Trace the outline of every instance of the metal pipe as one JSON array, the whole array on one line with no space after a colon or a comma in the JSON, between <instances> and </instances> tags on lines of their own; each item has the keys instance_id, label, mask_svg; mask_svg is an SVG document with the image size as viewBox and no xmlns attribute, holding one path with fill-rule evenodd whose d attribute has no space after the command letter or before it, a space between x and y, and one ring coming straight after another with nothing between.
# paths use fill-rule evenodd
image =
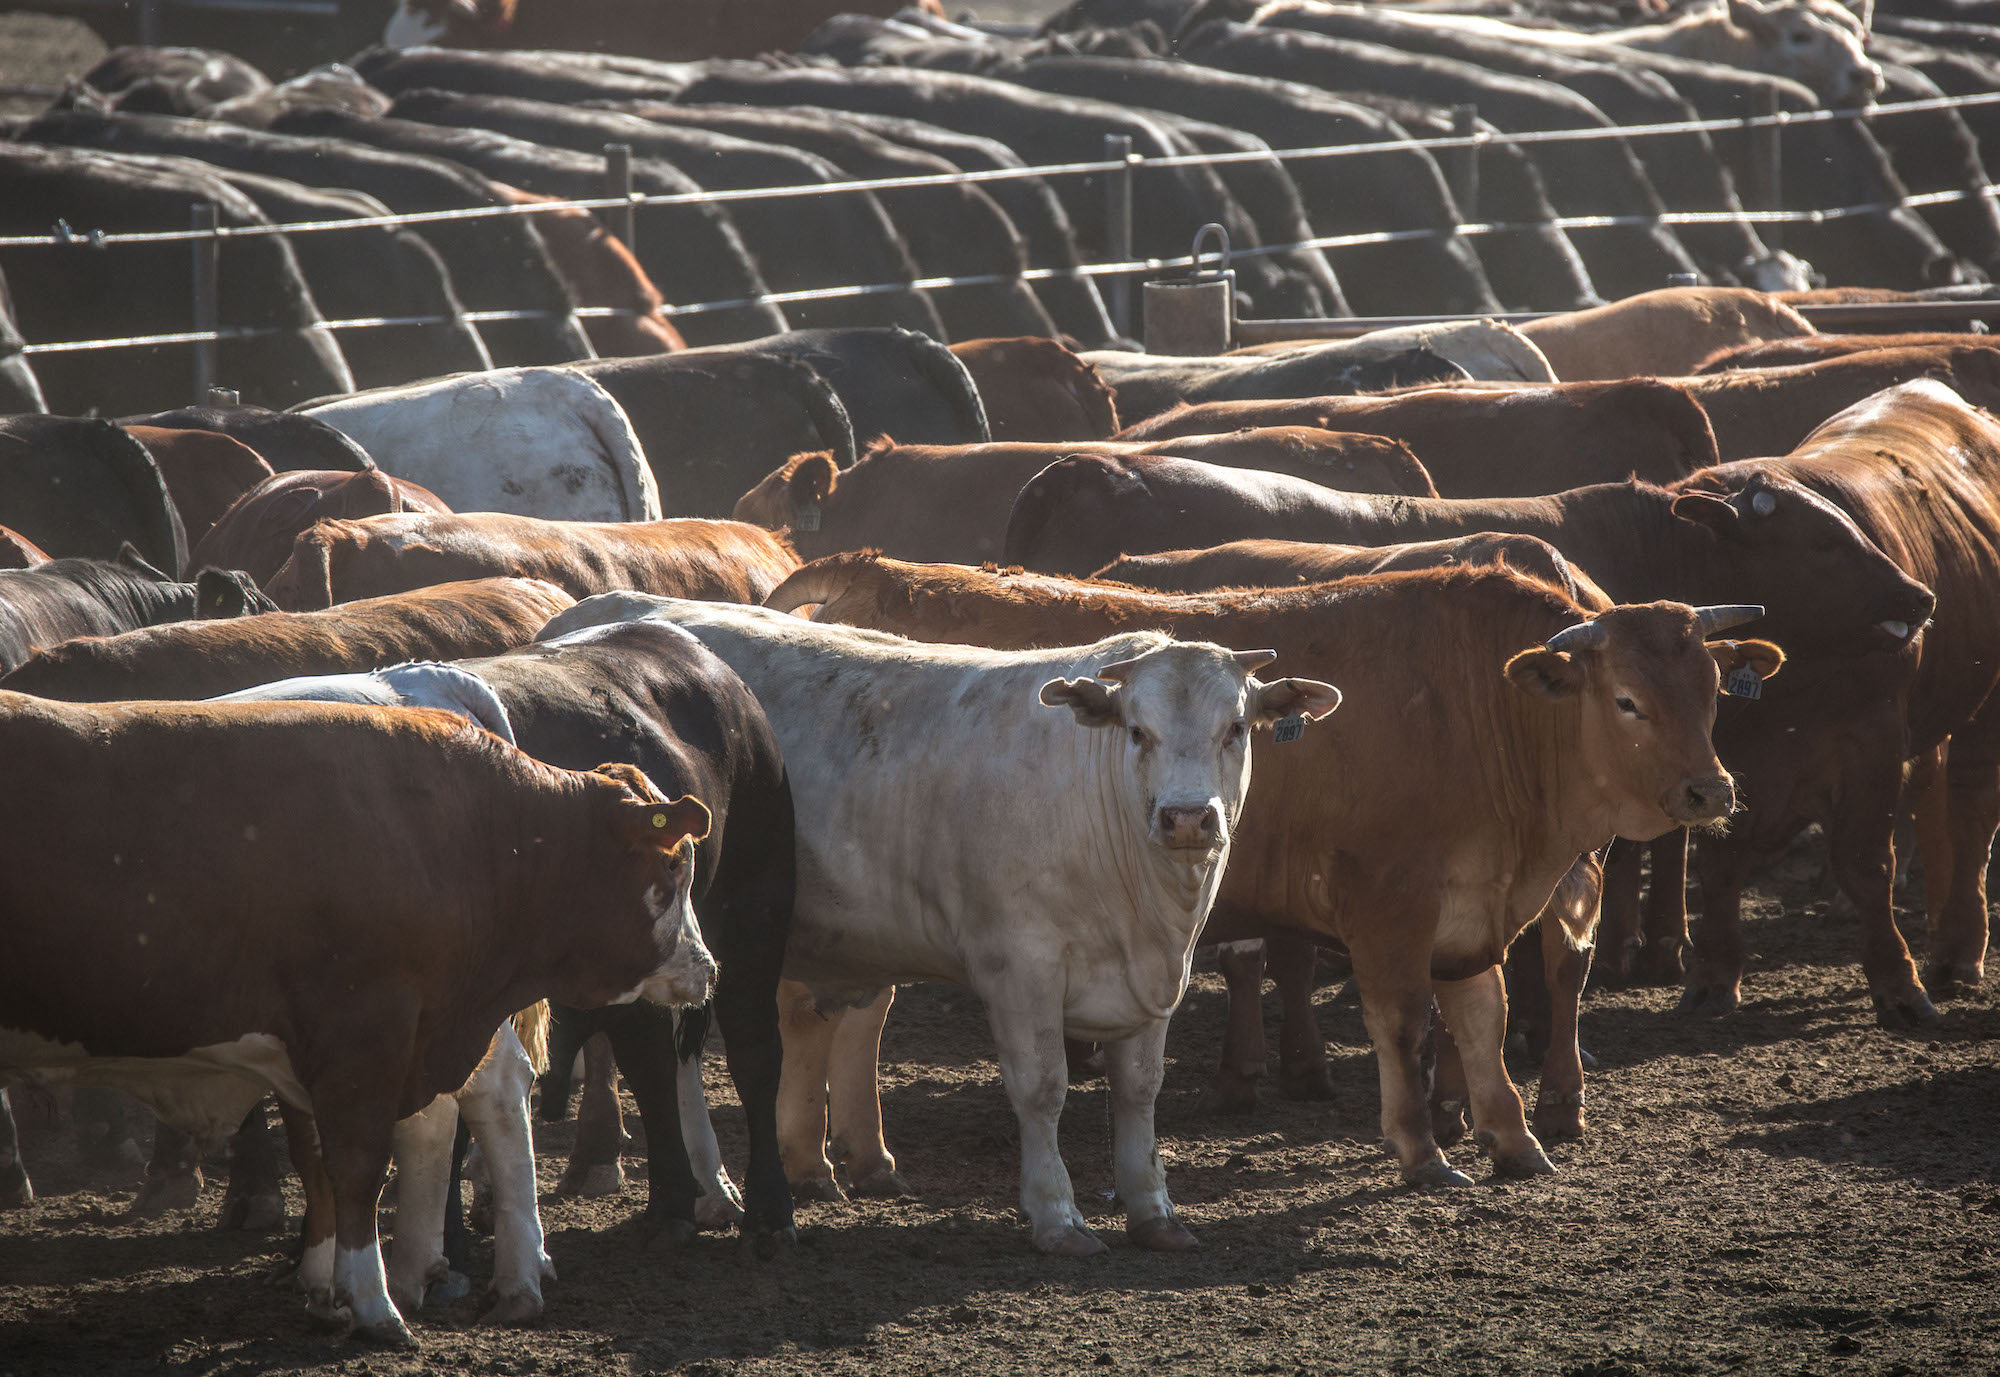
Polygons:
<instances>
[{"instance_id":1,"label":"metal pipe","mask_svg":"<svg viewBox=\"0 0 2000 1377\"><path fill-rule=\"evenodd\" d=\"M193 327L196 332L212 333L219 329L219 239L210 233L191 241L192 263ZM194 342L193 393L196 406L207 404L210 390L215 387L218 373L218 340L207 338ZM218 207L212 202L197 202L191 208L191 227L198 231L214 231L219 224Z\"/></svg>"},{"instance_id":2,"label":"metal pipe","mask_svg":"<svg viewBox=\"0 0 2000 1377\"><path fill-rule=\"evenodd\" d=\"M1449 315L1240 320L1235 324L1235 344L1239 347L1298 339L1347 339L1379 329L1485 321L1516 325L1572 313L1560 311ZM1971 321L2000 322L2000 300L1962 301L1804 304L1793 308L1818 327L1895 325L1918 326L1927 323L1958 325Z\"/></svg>"},{"instance_id":3,"label":"metal pipe","mask_svg":"<svg viewBox=\"0 0 2000 1377\"><path fill-rule=\"evenodd\" d=\"M1132 260L1132 222L1133 194L1132 139L1126 135L1106 134L1104 138L1105 160L1122 163L1122 170L1107 172L1105 180L1105 248L1108 261L1121 263ZM1121 336L1132 337L1132 283L1129 275L1120 273L1107 278L1104 284L1107 309L1114 327Z\"/></svg>"},{"instance_id":4,"label":"metal pipe","mask_svg":"<svg viewBox=\"0 0 2000 1377\"><path fill-rule=\"evenodd\" d=\"M624 198L624 205L610 208L607 217L607 226L629 249L636 253L636 210L631 200L633 191L632 148L629 143L613 142L604 144L604 188L607 196Z\"/></svg>"},{"instance_id":5,"label":"metal pipe","mask_svg":"<svg viewBox=\"0 0 2000 1377\"><path fill-rule=\"evenodd\" d=\"M1750 154L1752 209L1783 210L1782 177L1782 124L1771 123L1746 130L1751 141ZM1778 89L1774 86L1761 89L1758 96L1759 114L1773 119L1781 113ZM1783 249L1784 225L1774 222L1764 225L1761 235L1767 247L1774 253Z\"/></svg>"},{"instance_id":6,"label":"metal pipe","mask_svg":"<svg viewBox=\"0 0 2000 1377\"><path fill-rule=\"evenodd\" d=\"M1468 222L1479 220L1480 178L1480 147L1475 143L1455 150L1452 189L1462 220ZM1452 112L1452 131L1455 138L1472 138L1477 132L1478 106L1474 103L1454 105Z\"/></svg>"}]
</instances>

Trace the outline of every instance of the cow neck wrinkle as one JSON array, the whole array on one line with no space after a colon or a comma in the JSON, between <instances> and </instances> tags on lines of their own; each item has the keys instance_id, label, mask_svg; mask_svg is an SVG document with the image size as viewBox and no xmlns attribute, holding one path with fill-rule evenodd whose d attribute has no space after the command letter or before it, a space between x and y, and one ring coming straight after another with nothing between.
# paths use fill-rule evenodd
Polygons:
<instances>
[{"instance_id":1,"label":"cow neck wrinkle","mask_svg":"<svg viewBox=\"0 0 2000 1377\"><path fill-rule=\"evenodd\" d=\"M1127 990L1137 1004L1157 1017L1168 1017L1187 990L1195 944L1219 886L1228 850L1204 865L1186 865L1152 842L1117 803L1127 779L1123 772L1124 732L1105 728L1088 728L1087 756L1096 787L1089 791L1087 854L1103 858L1113 867L1117 885L1096 890L1078 909L1092 916L1101 933L1131 958L1120 964ZM1130 916L1105 909L1106 894L1130 900ZM1160 985L1142 989L1138 977L1157 975ZM1170 984L1172 989L1163 1004L1160 997ZM1148 956L1161 963L1150 970Z\"/></svg>"},{"instance_id":2,"label":"cow neck wrinkle","mask_svg":"<svg viewBox=\"0 0 2000 1377\"><path fill-rule=\"evenodd\" d=\"M1441 539L1494 530L1526 535L1546 540L1618 602L1645 601L1687 593L1692 572L1678 527L1689 525L1671 514L1672 492L1646 483L1629 481L1585 486L1542 497L1470 499L1398 499L1411 519L1398 539ZM1642 566L1633 558L1636 551L1647 551L1645 588L1625 583L1625 572Z\"/></svg>"}]
</instances>

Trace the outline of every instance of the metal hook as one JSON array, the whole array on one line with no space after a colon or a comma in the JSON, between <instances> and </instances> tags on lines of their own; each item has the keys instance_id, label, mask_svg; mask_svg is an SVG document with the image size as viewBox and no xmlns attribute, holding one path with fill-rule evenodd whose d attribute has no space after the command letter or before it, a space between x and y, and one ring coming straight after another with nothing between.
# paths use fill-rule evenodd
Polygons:
<instances>
[{"instance_id":1,"label":"metal hook","mask_svg":"<svg viewBox=\"0 0 2000 1377\"><path fill-rule=\"evenodd\" d=\"M1212 237L1220 241L1215 251L1217 263L1215 270L1208 275L1211 280L1223 276L1230 268L1231 250L1228 232L1225 227L1218 223L1210 222L1202 226L1194 237L1191 253L1190 280L1198 282L1203 279L1201 264L1204 242Z\"/></svg>"}]
</instances>

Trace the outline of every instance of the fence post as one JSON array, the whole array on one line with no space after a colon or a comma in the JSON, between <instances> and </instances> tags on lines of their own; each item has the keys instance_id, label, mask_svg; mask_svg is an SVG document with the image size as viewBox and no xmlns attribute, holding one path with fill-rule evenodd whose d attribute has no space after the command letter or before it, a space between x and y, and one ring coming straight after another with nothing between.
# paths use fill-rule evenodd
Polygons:
<instances>
[{"instance_id":1,"label":"fence post","mask_svg":"<svg viewBox=\"0 0 2000 1377\"><path fill-rule=\"evenodd\" d=\"M1782 183L1782 126L1772 123L1750 129L1750 162L1754 208L1774 211L1783 210ZM1779 90L1774 86L1761 89L1757 102L1758 115L1775 118L1780 112ZM1784 236L1783 224L1773 222L1758 226L1759 236L1773 253L1783 250Z\"/></svg>"},{"instance_id":2,"label":"fence post","mask_svg":"<svg viewBox=\"0 0 2000 1377\"><path fill-rule=\"evenodd\" d=\"M625 205L613 209L608 217L611 230L629 249L636 253L636 210L631 201L633 185L631 144L612 141L604 145L604 183L606 196L625 198Z\"/></svg>"},{"instance_id":3,"label":"fence post","mask_svg":"<svg viewBox=\"0 0 2000 1377\"><path fill-rule=\"evenodd\" d=\"M1467 222L1477 221L1480 190L1480 148L1476 143L1455 150L1452 190L1462 219ZM1475 134L1479 108L1473 103L1454 105L1452 112L1452 135L1457 138L1470 138Z\"/></svg>"},{"instance_id":4,"label":"fence post","mask_svg":"<svg viewBox=\"0 0 2000 1377\"><path fill-rule=\"evenodd\" d=\"M159 46L161 42L161 30L159 10L159 0L137 0L135 20L137 43L142 46Z\"/></svg>"},{"instance_id":5,"label":"fence post","mask_svg":"<svg viewBox=\"0 0 2000 1377\"><path fill-rule=\"evenodd\" d=\"M1131 163L1132 141L1129 136L1106 134L1104 138L1104 160L1122 163L1122 168L1107 173L1105 184L1105 247L1108 261L1126 262L1132 259L1133 170ZM1132 337L1132 283L1129 274L1119 273L1106 278L1106 304L1113 326L1121 336Z\"/></svg>"},{"instance_id":6,"label":"fence post","mask_svg":"<svg viewBox=\"0 0 2000 1377\"><path fill-rule=\"evenodd\" d=\"M211 231L192 241L193 329L198 332L216 332L219 328L219 239L212 233L218 226L218 208L213 202L198 202L191 207L191 224L194 231ZM215 387L218 369L218 340L204 339L194 343L193 390L196 405L207 405L210 390Z\"/></svg>"}]
</instances>

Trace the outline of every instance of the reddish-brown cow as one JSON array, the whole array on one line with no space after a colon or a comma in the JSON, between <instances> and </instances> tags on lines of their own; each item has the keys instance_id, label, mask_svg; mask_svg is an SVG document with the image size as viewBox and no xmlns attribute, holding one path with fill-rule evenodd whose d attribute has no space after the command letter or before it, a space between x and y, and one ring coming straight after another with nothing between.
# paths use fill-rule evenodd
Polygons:
<instances>
[{"instance_id":1,"label":"reddish-brown cow","mask_svg":"<svg viewBox=\"0 0 2000 1377\"><path fill-rule=\"evenodd\" d=\"M1113 391L1087 362L1058 341L1032 336L970 340L949 347L974 379L995 441L1105 440L1119 430Z\"/></svg>"},{"instance_id":2,"label":"reddish-brown cow","mask_svg":"<svg viewBox=\"0 0 2000 1377\"><path fill-rule=\"evenodd\" d=\"M417 483L371 468L360 471L302 470L279 473L243 495L229 508L194 548L189 566L243 570L260 585L269 581L290 557L296 538L320 519L354 519L378 514L409 511L450 513L443 500Z\"/></svg>"},{"instance_id":3,"label":"reddish-brown cow","mask_svg":"<svg viewBox=\"0 0 2000 1377\"><path fill-rule=\"evenodd\" d=\"M625 589L692 598L757 603L799 564L780 539L747 523L690 518L628 523L545 520L500 513L403 513L346 521L323 520L297 538L292 556L268 584L269 595L283 608L307 611L437 584L491 576L512 576L547 580L576 597Z\"/></svg>"},{"instance_id":4,"label":"reddish-brown cow","mask_svg":"<svg viewBox=\"0 0 2000 1377\"><path fill-rule=\"evenodd\" d=\"M0 525L0 569L29 569L48 562L50 557L31 541L8 528Z\"/></svg>"},{"instance_id":5,"label":"reddish-brown cow","mask_svg":"<svg viewBox=\"0 0 2000 1377\"><path fill-rule=\"evenodd\" d=\"M192 548L217 520L239 498L273 476L273 469L254 449L233 438L216 432L129 425L122 427L145 447L160 469ZM189 569L202 567L190 561Z\"/></svg>"},{"instance_id":6,"label":"reddish-brown cow","mask_svg":"<svg viewBox=\"0 0 2000 1377\"><path fill-rule=\"evenodd\" d=\"M1890 334L1819 334L1791 339L1748 344L1720 351L1705 358L1692 373L1709 374L1752 368L1786 367L1854 354L1889 349L1955 349L1981 345L1980 339L1962 333L1914 332Z\"/></svg>"}]
</instances>

